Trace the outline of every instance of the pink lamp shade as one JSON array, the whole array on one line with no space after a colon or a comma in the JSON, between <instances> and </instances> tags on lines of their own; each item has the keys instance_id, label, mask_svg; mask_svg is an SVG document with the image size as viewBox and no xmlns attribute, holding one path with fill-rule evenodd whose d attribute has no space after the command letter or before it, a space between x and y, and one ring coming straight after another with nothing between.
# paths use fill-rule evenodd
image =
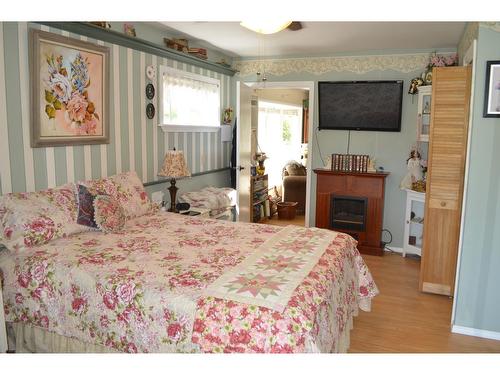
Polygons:
<instances>
[{"instance_id":1,"label":"pink lamp shade","mask_svg":"<svg viewBox=\"0 0 500 375\"><path fill-rule=\"evenodd\" d=\"M160 176L174 178L190 177L191 175L190 171L188 170L186 161L183 152L184 151L170 150L166 152L161 170L158 174Z\"/></svg>"}]
</instances>

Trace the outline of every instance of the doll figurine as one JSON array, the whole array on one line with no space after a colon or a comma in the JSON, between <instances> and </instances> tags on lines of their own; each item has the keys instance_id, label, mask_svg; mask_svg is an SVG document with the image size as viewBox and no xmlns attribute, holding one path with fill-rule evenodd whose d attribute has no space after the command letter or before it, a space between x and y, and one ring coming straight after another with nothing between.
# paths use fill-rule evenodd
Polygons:
<instances>
[{"instance_id":1,"label":"doll figurine","mask_svg":"<svg viewBox=\"0 0 500 375\"><path fill-rule=\"evenodd\" d=\"M417 150L413 150L410 152L410 156L407 160L407 166L408 172L401 182L400 187L402 189L411 189L414 182L423 180L422 168L421 163L421 158L420 154Z\"/></svg>"}]
</instances>

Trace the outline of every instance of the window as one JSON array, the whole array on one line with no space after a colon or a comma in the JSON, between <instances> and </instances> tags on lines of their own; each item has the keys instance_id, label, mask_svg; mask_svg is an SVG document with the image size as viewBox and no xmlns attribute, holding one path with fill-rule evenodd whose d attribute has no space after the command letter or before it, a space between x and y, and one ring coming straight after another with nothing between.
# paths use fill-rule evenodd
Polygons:
<instances>
[{"instance_id":1,"label":"window","mask_svg":"<svg viewBox=\"0 0 500 375\"><path fill-rule=\"evenodd\" d=\"M282 181L282 170L286 163L291 160L300 161L301 153L302 119L302 107L259 100L258 135L258 143L259 151L265 152L268 158L265 162L265 165L269 181L269 186L274 186L281 185Z\"/></svg>"},{"instance_id":2,"label":"window","mask_svg":"<svg viewBox=\"0 0 500 375\"><path fill-rule=\"evenodd\" d=\"M180 126L184 132L187 127L197 131L204 130L218 129L220 126L220 81L216 79L163 66L160 69L161 74L160 87L160 124L165 131L179 131Z\"/></svg>"}]
</instances>

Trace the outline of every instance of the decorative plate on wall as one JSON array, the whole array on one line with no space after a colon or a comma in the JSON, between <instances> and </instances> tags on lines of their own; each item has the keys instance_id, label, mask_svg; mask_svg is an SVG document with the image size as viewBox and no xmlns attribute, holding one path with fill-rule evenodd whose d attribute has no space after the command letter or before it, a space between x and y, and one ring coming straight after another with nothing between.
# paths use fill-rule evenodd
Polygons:
<instances>
[{"instance_id":1,"label":"decorative plate on wall","mask_svg":"<svg viewBox=\"0 0 500 375\"><path fill-rule=\"evenodd\" d=\"M156 66L152 65L148 65L146 68L146 74L147 78L153 81L155 80L156 76Z\"/></svg>"},{"instance_id":2,"label":"decorative plate on wall","mask_svg":"<svg viewBox=\"0 0 500 375\"><path fill-rule=\"evenodd\" d=\"M146 85L146 98L150 100L154 98L155 94L155 89L153 84L151 83L150 83Z\"/></svg>"},{"instance_id":3,"label":"decorative plate on wall","mask_svg":"<svg viewBox=\"0 0 500 375\"><path fill-rule=\"evenodd\" d=\"M149 103L146 107L146 114L148 118L149 119L150 119L154 118L155 114L155 108L153 104L151 103Z\"/></svg>"},{"instance_id":4,"label":"decorative plate on wall","mask_svg":"<svg viewBox=\"0 0 500 375\"><path fill-rule=\"evenodd\" d=\"M432 83L432 71L428 71L427 73L426 71L425 77L425 81L426 85L431 85Z\"/></svg>"}]
</instances>

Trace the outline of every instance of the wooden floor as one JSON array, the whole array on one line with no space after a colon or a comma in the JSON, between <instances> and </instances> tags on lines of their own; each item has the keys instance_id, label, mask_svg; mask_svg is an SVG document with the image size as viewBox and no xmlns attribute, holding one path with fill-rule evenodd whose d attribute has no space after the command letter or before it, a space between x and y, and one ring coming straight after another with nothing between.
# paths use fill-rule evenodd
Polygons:
<instances>
[{"instance_id":1,"label":"wooden floor","mask_svg":"<svg viewBox=\"0 0 500 375\"><path fill-rule=\"evenodd\" d=\"M305 216L303 215L296 215L294 219L290 220L287 220L279 219L277 215L276 215L271 219L269 219L264 222L266 224L281 226L294 225L300 226L304 226L305 224Z\"/></svg>"},{"instance_id":2,"label":"wooden floor","mask_svg":"<svg viewBox=\"0 0 500 375\"><path fill-rule=\"evenodd\" d=\"M375 352L402 353L489 352L500 353L500 341L491 340L456 334L450 332L450 321L452 305L452 299L442 296L418 292L418 283L420 260L413 258L404 258L398 253L386 253L383 257L369 256L363 256L380 291L379 295L372 301L372 312L366 313L361 311L359 316L354 319L354 328L351 332L351 343L349 352L358 353Z\"/></svg>"}]
</instances>

